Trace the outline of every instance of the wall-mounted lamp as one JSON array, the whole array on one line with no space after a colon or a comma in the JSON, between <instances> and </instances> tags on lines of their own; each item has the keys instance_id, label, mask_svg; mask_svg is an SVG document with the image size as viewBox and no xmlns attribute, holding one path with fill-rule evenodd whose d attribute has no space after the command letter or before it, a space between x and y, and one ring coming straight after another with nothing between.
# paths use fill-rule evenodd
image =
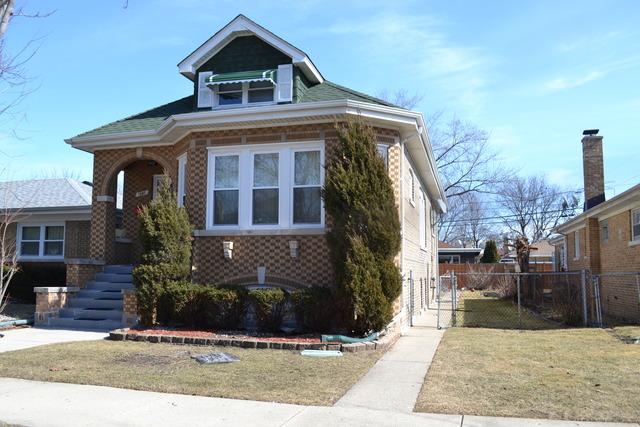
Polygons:
<instances>
[{"instance_id":1,"label":"wall-mounted lamp","mask_svg":"<svg viewBox=\"0 0 640 427\"><path fill-rule=\"evenodd\" d=\"M297 258L299 254L299 248L298 241L292 240L293 241L289 241L290 255L293 258Z\"/></svg>"},{"instance_id":2,"label":"wall-mounted lamp","mask_svg":"<svg viewBox=\"0 0 640 427\"><path fill-rule=\"evenodd\" d=\"M233 251L234 243L233 241L223 241L223 245L224 257L229 260L232 259L232 255Z\"/></svg>"}]
</instances>

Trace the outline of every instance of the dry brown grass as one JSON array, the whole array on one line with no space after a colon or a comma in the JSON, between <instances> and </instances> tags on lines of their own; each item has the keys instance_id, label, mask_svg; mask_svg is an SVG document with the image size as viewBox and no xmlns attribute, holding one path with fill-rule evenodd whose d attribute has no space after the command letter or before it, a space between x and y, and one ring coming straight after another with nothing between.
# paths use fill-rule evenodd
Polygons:
<instances>
[{"instance_id":1,"label":"dry brown grass","mask_svg":"<svg viewBox=\"0 0 640 427\"><path fill-rule=\"evenodd\" d=\"M0 376L45 381L100 385L132 389L242 399L270 401L311 405L332 405L380 358L381 352L376 351L349 354L336 358L318 358L304 357L294 351L182 346L136 342L90 341L51 345L0 354ZM202 365L190 358L190 354L206 353L212 351L224 351L239 356L242 361L228 364Z\"/></svg>"},{"instance_id":2,"label":"dry brown grass","mask_svg":"<svg viewBox=\"0 0 640 427\"><path fill-rule=\"evenodd\" d=\"M624 344L602 329L576 329L533 331L515 331L469 328L452 328L446 332L431 366L416 405L416 411L476 415L604 421L638 422L640 416L640 346Z\"/></svg>"}]
</instances>

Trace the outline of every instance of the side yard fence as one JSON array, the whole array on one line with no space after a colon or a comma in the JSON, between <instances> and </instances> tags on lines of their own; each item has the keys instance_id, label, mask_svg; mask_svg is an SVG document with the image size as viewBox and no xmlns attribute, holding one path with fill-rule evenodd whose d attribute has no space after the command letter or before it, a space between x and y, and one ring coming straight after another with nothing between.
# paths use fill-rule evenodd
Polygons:
<instances>
[{"instance_id":1,"label":"side yard fence","mask_svg":"<svg viewBox=\"0 0 640 427\"><path fill-rule=\"evenodd\" d=\"M605 273L592 276L587 270L566 272L533 272L527 273L483 271L460 273L450 271L440 277L435 292L435 303L438 309L438 328L453 326L516 329L543 329L573 326L591 326L598 327L619 322L640 323L640 273Z\"/></svg>"}]
</instances>

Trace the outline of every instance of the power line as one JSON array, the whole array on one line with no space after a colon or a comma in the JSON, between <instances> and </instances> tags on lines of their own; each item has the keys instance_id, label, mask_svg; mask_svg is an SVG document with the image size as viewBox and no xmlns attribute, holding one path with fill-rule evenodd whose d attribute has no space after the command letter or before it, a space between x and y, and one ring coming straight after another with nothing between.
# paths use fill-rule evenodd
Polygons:
<instances>
[{"instance_id":1,"label":"power line","mask_svg":"<svg viewBox=\"0 0 640 427\"><path fill-rule=\"evenodd\" d=\"M504 221L510 218L514 219L518 219L524 216L538 215L555 213L559 213L566 212L566 209L562 209L558 210L553 210L543 211L529 212L525 215L512 214L491 216L478 218L468 218L454 219L449 221L445 220L442 222L451 223L466 223L476 221L495 220L499 220Z\"/></svg>"}]
</instances>

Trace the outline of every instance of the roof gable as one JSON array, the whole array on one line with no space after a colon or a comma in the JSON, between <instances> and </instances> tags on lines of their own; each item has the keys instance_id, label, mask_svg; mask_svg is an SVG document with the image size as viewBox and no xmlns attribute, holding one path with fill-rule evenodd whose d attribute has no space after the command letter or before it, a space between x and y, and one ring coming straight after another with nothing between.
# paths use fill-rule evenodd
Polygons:
<instances>
[{"instance_id":1,"label":"roof gable","mask_svg":"<svg viewBox=\"0 0 640 427\"><path fill-rule=\"evenodd\" d=\"M294 65L298 66L304 73L306 77L315 83L321 83L325 80L310 59L304 52L259 25L243 15L239 15L230 22L178 64L179 71L193 82L197 70L236 38L244 36L255 36L290 58Z\"/></svg>"},{"instance_id":2,"label":"roof gable","mask_svg":"<svg viewBox=\"0 0 640 427\"><path fill-rule=\"evenodd\" d=\"M292 59L280 51L254 35L237 37L221 49L204 63L198 67L197 71L211 71L215 74L238 72L269 69L277 69L279 64L287 64L291 63Z\"/></svg>"}]
</instances>

